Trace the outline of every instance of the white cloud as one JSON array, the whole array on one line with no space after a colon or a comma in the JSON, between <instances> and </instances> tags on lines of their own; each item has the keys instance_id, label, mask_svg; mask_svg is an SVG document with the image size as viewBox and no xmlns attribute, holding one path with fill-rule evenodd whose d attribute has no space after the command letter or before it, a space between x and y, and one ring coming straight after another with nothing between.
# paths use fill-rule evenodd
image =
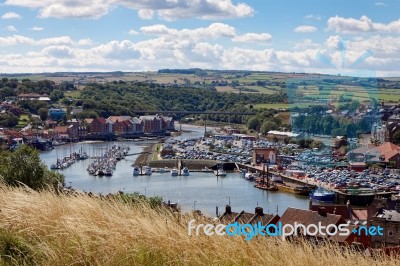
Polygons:
<instances>
[{"instance_id":1,"label":"white cloud","mask_svg":"<svg viewBox=\"0 0 400 266\"><path fill-rule=\"evenodd\" d=\"M15 35L11 36L5 37L0 37L0 46L11 46L21 44L34 44L34 40L31 38L19 35Z\"/></svg>"},{"instance_id":2,"label":"white cloud","mask_svg":"<svg viewBox=\"0 0 400 266\"><path fill-rule=\"evenodd\" d=\"M368 32L400 32L400 20L393 21L387 24L373 22L371 19L366 16L363 16L359 19L349 18L345 18L337 16L335 17L328 18L327 27L328 30L333 30L338 33L347 33L345 34Z\"/></svg>"},{"instance_id":3,"label":"white cloud","mask_svg":"<svg viewBox=\"0 0 400 266\"><path fill-rule=\"evenodd\" d=\"M138 12L138 16L143 19L152 19L154 15L154 11L150 9L140 9Z\"/></svg>"},{"instance_id":4,"label":"white cloud","mask_svg":"<svg viewBox=\"0 0 400 266\"><path fill-rule=\"evenodd\" d=\"M131 29L130 29L128 33L131 35L137 35L140 33L136 31L137 30Z\"/></svg>"},{"instance_id":5,"label":"white cloud","mask_svg":"<svg viewBox=\"0 0 400 266\"><path fill-rule=\"evenodd\" d=\"M42 31L45 29L42 27L35 26L29 29L32 31Z\"/></svg>"},{"instance_id":6,"label":"white cloud","mask_svg":"<svg viewBox=\"0 0 400 266\"><path fill-rule=\"evenodd\" d=\"M56 58L71 58L75 57L73 50L70 47L66 46L50 46L43 49L42 52L44 55Z\"/></svg>"},{"instance_id":7,"label":"white cloud","mask_svg":"<svg viewBox=\"0 0 400 266\"><path fill-rule=\"evenodd\" d=\"M255 33L247 33L242 35L236 36L232 39L235 42L267 42L271 41L272 37L270 34L266 33L259 33L261 34Z\"/></svg>"},{"instance_id":8,"label":"white cloud","mask_svg":"<svg viewBox=\"0 0 400 266\"><path fill-rule=\"evenodd\" d=\"M309 33L316 32L318 30L315 26L303 25L301 26L299 26L294 29L295 32L300 33Z\"/></svg>"},{"instance_id":9,"label":"white cloud","mask_svg":"<svg viewBox=\"0 0 400 266\"><path fill-rule=\"evenodd\" d=\"M219 19L245 17L252 16L254 12L253 8L246 4L242 3L235 4L230 0L173 0L138 0L134 1L128 0L60 0L56 1L48 0L6 0L4 4L15 6L26 7L39 10L39 17L45 18L50 17L62 18L69 17L94 18L98 18L108 13L115 7L122 6L133 9L138 11L139 18L147 19L152 18L155 12L162 18L168 20L173 20L181 18L188 18L193 17L205 19Z\"/></svg>"},{"instance_id":10,"label":"white cloud","mask_svg":"<svg viewBox=\"0 0 400 266\"><path fill-rule=\"evenodd\" d=\"M12 25L10 25L6 27L7 30L11 32L17 32L18 30Z\"/></svg>"},{"instance_id":11,"label":"white cloud","mask_svg":"<svg viewBox=\"0 0 400 266\"><path fill-rule=\"evenodd\" d=\"M83 46L89 46L93 45L93 41L89 38L84 38L86 39L81 39L78 41L78 45Z\"/></svg>"},{"instance_id":12,"label":"white cloud","mask_svg":"<svg viewBox=\"0 0 400 266\"><path fill-rule=\"evenodd\" d=\"M4 14L3 14L1 18L6 20L7 19L22 19L22 16L20 14L13 12L8 12Z\"/></svg>"},{"instance_id":13,"label":"white cloud","mask_svg":"<svg viewBox=\"0 0 400 266\"><path fill-rule=\"evenodd\" d=\"M317 21L321 20L321 16L320 15L308 14L310 15L307 15L303 18L310 20L319 20Z\"/></svg>"},{"instance_id":14,"label":"white cloud","mask_svg":"<svg viewBox=\"0 0 400 266\"><path fill-rule=\"evenodd\" d=\"M193 29L184 29L180 30L169 28L162 24L158 24L150 26L141 27L140 29L142 33L149 35L153 35L162 36L168 39L177 39L203 40L211 38L215 38L228 37L232 38L236 37L236 32L235 28L229 25L221 23L212 23L208 27L204 27Z\"/></svg>"},{"instance_id":15,"label":"white cloud","mask_svg":"<svg viewBox=\"0 0 400 266\"><path fill-rule=\"evenodd\" d=\"M386 7L389 5L383 2L377 2L373 5L381 7Z\"/></svg>"}]
</instances>

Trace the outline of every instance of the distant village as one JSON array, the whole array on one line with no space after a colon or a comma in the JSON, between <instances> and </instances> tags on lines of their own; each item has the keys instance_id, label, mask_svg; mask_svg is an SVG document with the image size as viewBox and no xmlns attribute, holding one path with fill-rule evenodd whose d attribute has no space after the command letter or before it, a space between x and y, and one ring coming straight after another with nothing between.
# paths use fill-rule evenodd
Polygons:
<instances>
[{"instance_id":1,"label":"distant village","mask_svg":"<svg viewBox=\"0 0 400 266\"><path fill-rule=\"evenodd\" d=\"M174 130L174 118L158 115L149 115L136 117L126 116L111 116L107 118L99 117L79 120L74 118L61 122L67 114L67 108L56 108L52 107L48 109L48 119L44 121L45 127L39 126L34 128L30 123L21 130L4 128L0 128L0 139L1 143L10 145L12 147L23 143L31 145L41 150L51 149L51 147L68 142L75 142L83 140L110 140L118 138L132 138L162 136ZM29 100L50 101L49 96L30 93L28 94L22 94L18 96L19 100ZM11 104L3 101L1 108L4 113ZM80 112L75 108L70 112Z\"/></svg>"}]
</instances>

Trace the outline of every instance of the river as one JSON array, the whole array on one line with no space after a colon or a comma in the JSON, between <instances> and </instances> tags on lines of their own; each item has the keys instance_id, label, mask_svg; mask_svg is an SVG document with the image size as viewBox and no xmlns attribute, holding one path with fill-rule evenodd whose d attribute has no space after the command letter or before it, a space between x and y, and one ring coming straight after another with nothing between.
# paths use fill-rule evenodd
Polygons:
<instances>
[{"instance_id":1,"label":"river","mask_svg":"<svg viewBox=\"0 0 400 266\"><path fill-rule=\"evenodd\" d=\"M92 176L87 173L86 169L91 159L81 161L77 161L68 168L59 171L65 175L65 183L79 190L105 194L119 191L130 192L138 192L147 196L160 196L165 200L178 203L184 211L189 211L195 208L210 216L215 216L217 205L221 214L229 201L233 211L237 212L244 211L254 213L254 208L258 206L263 207L265 212L282 214L287 207L308 209L308 198L287 193L264 191L253 187L253 183L245 180L237 173L230 173L225 177L217 177L212 173L192 173L188 176L174 177L169 173L154 173L150 176L132 176L133 169L132 164L136 159L138 155L131 155L118 162L112 177L102 177ZM56 147L53 151L41 152L41 159L49 166L56 160L82 148L92 156L98 155L113 144L130 146L129 154L141 152L149 143L127 141L125 142L75 143ZM176 139L194 138L202 136L205 128L185 125L182 129L192 131L184 133Z\"/></svg>"}]
</instances>

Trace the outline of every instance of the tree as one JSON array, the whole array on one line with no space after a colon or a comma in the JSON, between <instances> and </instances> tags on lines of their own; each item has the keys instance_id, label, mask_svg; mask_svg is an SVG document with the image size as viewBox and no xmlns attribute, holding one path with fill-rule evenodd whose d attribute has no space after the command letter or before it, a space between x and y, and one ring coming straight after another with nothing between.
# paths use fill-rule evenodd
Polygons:
<instances>
[{"instance_id":1,"label":"tree","mask_svg":"<svg viewBox=\"0 0 400 266\"><path fill-rule=\"evenodd\" d=\"M395 133L394 134L392 138L393 143L397 145L400 144L400 131L398 131Z\"/></svg>"},{"instance_id":2,"label":"tree","mask_svg":"<svg viewBox=\"0 0 400 266\"><path fill-rule=\"evenodd\" d=\"M0 179L2 179L5 184L13 186L20 186L22 183L33 189L38 190L64 183L64 176L58 173L51 172L40 159L38 151L26 145L22 145L15 152L7 151L2 151L0 154Z\"/></svg>"},{"instance_id":3,"label":"tree","mask_svg":"<svg viewBox=\"0 0 400 266\"><path fill-rule=\"evenodd\" d=\"M276 129L276 124L274 122L270 121L267 121L263 123L261 127L260 131L263 135L267 135L268 132L272 130Z\"/></svg>"},{"instance_id":4,"label":"tree","mask_svg":"<svg viewBox=\"0 0 400 266\"><path fill-rule=\"evenodd\" d=\"M43 121L47 120L48 116L48 109L46 108L40 108L38 111L38 113L42 121Z\"/></svg>"},{"instance_id":5,"label":"tree","mask_svg":"<svg viewBox=\"0 0 400 266\"><path fill-rule=\"evenodd\" d=\"M247 125L247 126L249 129L258 130L260 127L260 123L261 123L259 119L256 117L252 117L248 120Z\"/></svg>"}]
</instances>

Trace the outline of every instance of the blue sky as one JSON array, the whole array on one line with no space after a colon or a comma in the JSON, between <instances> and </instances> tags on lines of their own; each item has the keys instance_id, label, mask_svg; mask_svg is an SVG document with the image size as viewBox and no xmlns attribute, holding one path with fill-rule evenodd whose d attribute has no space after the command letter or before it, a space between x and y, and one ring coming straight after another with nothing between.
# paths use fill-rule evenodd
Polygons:
<instances>
[{"instance_id":1,"label":"blue sky","mask_svg":"<svg viewBox=\"0 0 400 266\"><path fill-rule=\"evenodd\" d=\"M197 67L211 69L238 69L293 72L345 73L355 73L368 70L379 76L400 76L400 0L286 0L282 1L262 0L112 0L2 0L0 6L0 73L74 71L143 71L165 68L182 68ZM354 67L353 63L367 51L369 56ZM329 63L320 61L321 55L328 59Z\"/></svg>"}]
</instances>

